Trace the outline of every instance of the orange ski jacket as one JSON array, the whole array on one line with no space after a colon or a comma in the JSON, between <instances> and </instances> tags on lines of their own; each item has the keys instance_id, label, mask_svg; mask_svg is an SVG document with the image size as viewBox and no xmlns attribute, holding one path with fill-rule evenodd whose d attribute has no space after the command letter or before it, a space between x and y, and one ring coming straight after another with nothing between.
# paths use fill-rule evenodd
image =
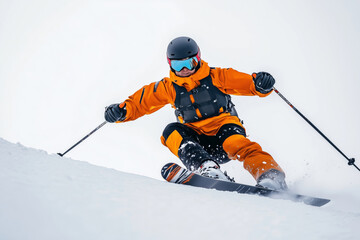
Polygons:
<instances>
[{"instance_id":1,"label":"orange ski jacket","mask_svg":"<svg viewBox=\"0 0 360 240\"><path fill-rule=\"evenodd\" d=\"M231 95L252 96L256 96L264 97L272 93L263 94L257 91L256 91L252 76L248 74L239 72L231 68L210 68L206 62L202 60L201 63L201 67L192 75L188 77L178 77L170 70L170 77L166 77L160 81L152 83L143 87L137 91L122 103L122 106L126 105L127 112L126 117L122 122L131 121L136 119L146 114L150 114L160 109L167 104L171 104L174 109L175 107L176 92L173 83L185 87L187 91L189 91L199 86L201 80L210 75L214 86L218 88L223 93ZM194 122L184 124L190 127L200 134L210 135L208 136L216 135L217 131L225 124L232 123L241 125L239 118L227 112L224 112L219 115Z\"/></svg>"}]
</instances>

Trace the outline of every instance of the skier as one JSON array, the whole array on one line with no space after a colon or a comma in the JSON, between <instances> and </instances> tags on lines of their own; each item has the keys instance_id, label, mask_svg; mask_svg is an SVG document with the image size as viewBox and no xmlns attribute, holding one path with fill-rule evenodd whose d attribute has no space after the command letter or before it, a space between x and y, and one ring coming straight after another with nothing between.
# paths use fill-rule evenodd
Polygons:
<instances>
[{"instance_id":1,"label":"skier","mask_svg":"<svg viewBox=\"0 0 360 240\"><path fill-rule=\"evenodd\" d=\"M170 76L164 78L160 81L149 84L140 89L123 102L108 106L105 111L105 119L109 122L125 122L134 120L146 114L150 114L170 103L175 110L177 121L166 126L161 137L162 144L169 148L172 153L178 157L189 170L204 176L227 181L233 181L227 174L222 172L219 165L228 162L232 159L242 161L244 167L254 178L259 186L277 190L287 190L284 172L270 154L262 150L259 144L251 141L247 138L244 126L238 116L231 99L230 95L258 96L263 97L268 96L272 91L275 80L269 73L263 72L255 73L251 75L239 72L231 68L215 68L209 67L208 63L201 59L200 49L195 41L188 37L178 37L170 42L167 49L167 60L170 67Z\"/></svg>"}]
</instances>

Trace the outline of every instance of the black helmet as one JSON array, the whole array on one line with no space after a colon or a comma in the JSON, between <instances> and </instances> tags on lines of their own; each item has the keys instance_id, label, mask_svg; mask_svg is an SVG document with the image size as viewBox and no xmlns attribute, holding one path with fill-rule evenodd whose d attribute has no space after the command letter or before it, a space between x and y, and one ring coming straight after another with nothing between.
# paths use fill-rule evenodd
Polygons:
<instances>
[{"instance_id":1,"label":"black helmet","mask_svg":"<svg viewBox=\"0 0 360 240\"><path fill-rule=\"evenodd\" d=\"M188 37L178 37L173 40L169 43L168 48L166 52L168 62L170 66L171 71L175 73L184 67L188 68L189 69L195 67L195 73L198 69L199 71L201 61L200 54L200 50L198 46L194 40ZM187 58L187 62L180 63L180 65L175 63L177 60L181 60ZM174 64L178 65L179 69L175 70L177 68L172 64Z\"/></svg>"},{"instance_id":2,"label":"black helmet","mask_svg":"<svg viewBox=\"0 0 360 240\"><path fill-rule=\"evenodd\" d=\"M200 58L200 50L197 44L194 40L189 37L179 37L174 39L169 43L167 50L167 56L168 60L178 59L182 59L199 55Z\"/></svg>"}]
</instances>

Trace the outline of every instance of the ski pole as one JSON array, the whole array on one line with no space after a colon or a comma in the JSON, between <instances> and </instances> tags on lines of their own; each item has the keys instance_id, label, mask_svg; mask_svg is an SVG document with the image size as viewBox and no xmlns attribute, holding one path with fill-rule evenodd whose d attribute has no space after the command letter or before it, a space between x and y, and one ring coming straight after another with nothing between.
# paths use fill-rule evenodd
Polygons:
<instances>
[{"instance_id":1,"label":"ski pole","mask_svg":"<svg viewBox=\"0 0 360 240\"><path fill-rule=\"evenodd\" d=\"M63 153L57 153L58 155L62 157L63 156L68 152L74 148L83 141L91 135L102 127L108 122L106 121L105 121L102 123L92 131L79 141L71 147L66 151Z\"/></svg>"},{"instance_id":2,"label":"ski pole","mask_svg":"<svg viewBox=\"0 0 360 240\"><path fill-rule=\"evenodd\" d=\"M313 123L309 120L298 110L274 87L273 88L274 90L287 104L297 113L310 125L329 143L344 157L348 160L348 165L353 165L356 169L360 171L359 166L358 168L355 164L355 159L353 158L348 158L339 148L322 133Z\"/></svg>"}]
</instances>

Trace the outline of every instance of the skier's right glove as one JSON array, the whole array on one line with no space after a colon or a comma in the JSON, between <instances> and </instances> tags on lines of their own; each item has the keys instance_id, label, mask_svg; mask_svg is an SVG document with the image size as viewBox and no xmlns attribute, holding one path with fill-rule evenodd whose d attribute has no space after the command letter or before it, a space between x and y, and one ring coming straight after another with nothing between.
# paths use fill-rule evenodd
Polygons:
<instances>
[{"instance_id":1,"label":"skier's right glove","mask_svg":"<svg viewBox=\"0 0 360 240\"><path fill-rule=\"evenodd\" d=\"M119 104L113 104L107 107L105 111L105 117L106 121L111 123L124 120L126 115L126 105L123 103Z\"/></svg>"}]
</instances>

